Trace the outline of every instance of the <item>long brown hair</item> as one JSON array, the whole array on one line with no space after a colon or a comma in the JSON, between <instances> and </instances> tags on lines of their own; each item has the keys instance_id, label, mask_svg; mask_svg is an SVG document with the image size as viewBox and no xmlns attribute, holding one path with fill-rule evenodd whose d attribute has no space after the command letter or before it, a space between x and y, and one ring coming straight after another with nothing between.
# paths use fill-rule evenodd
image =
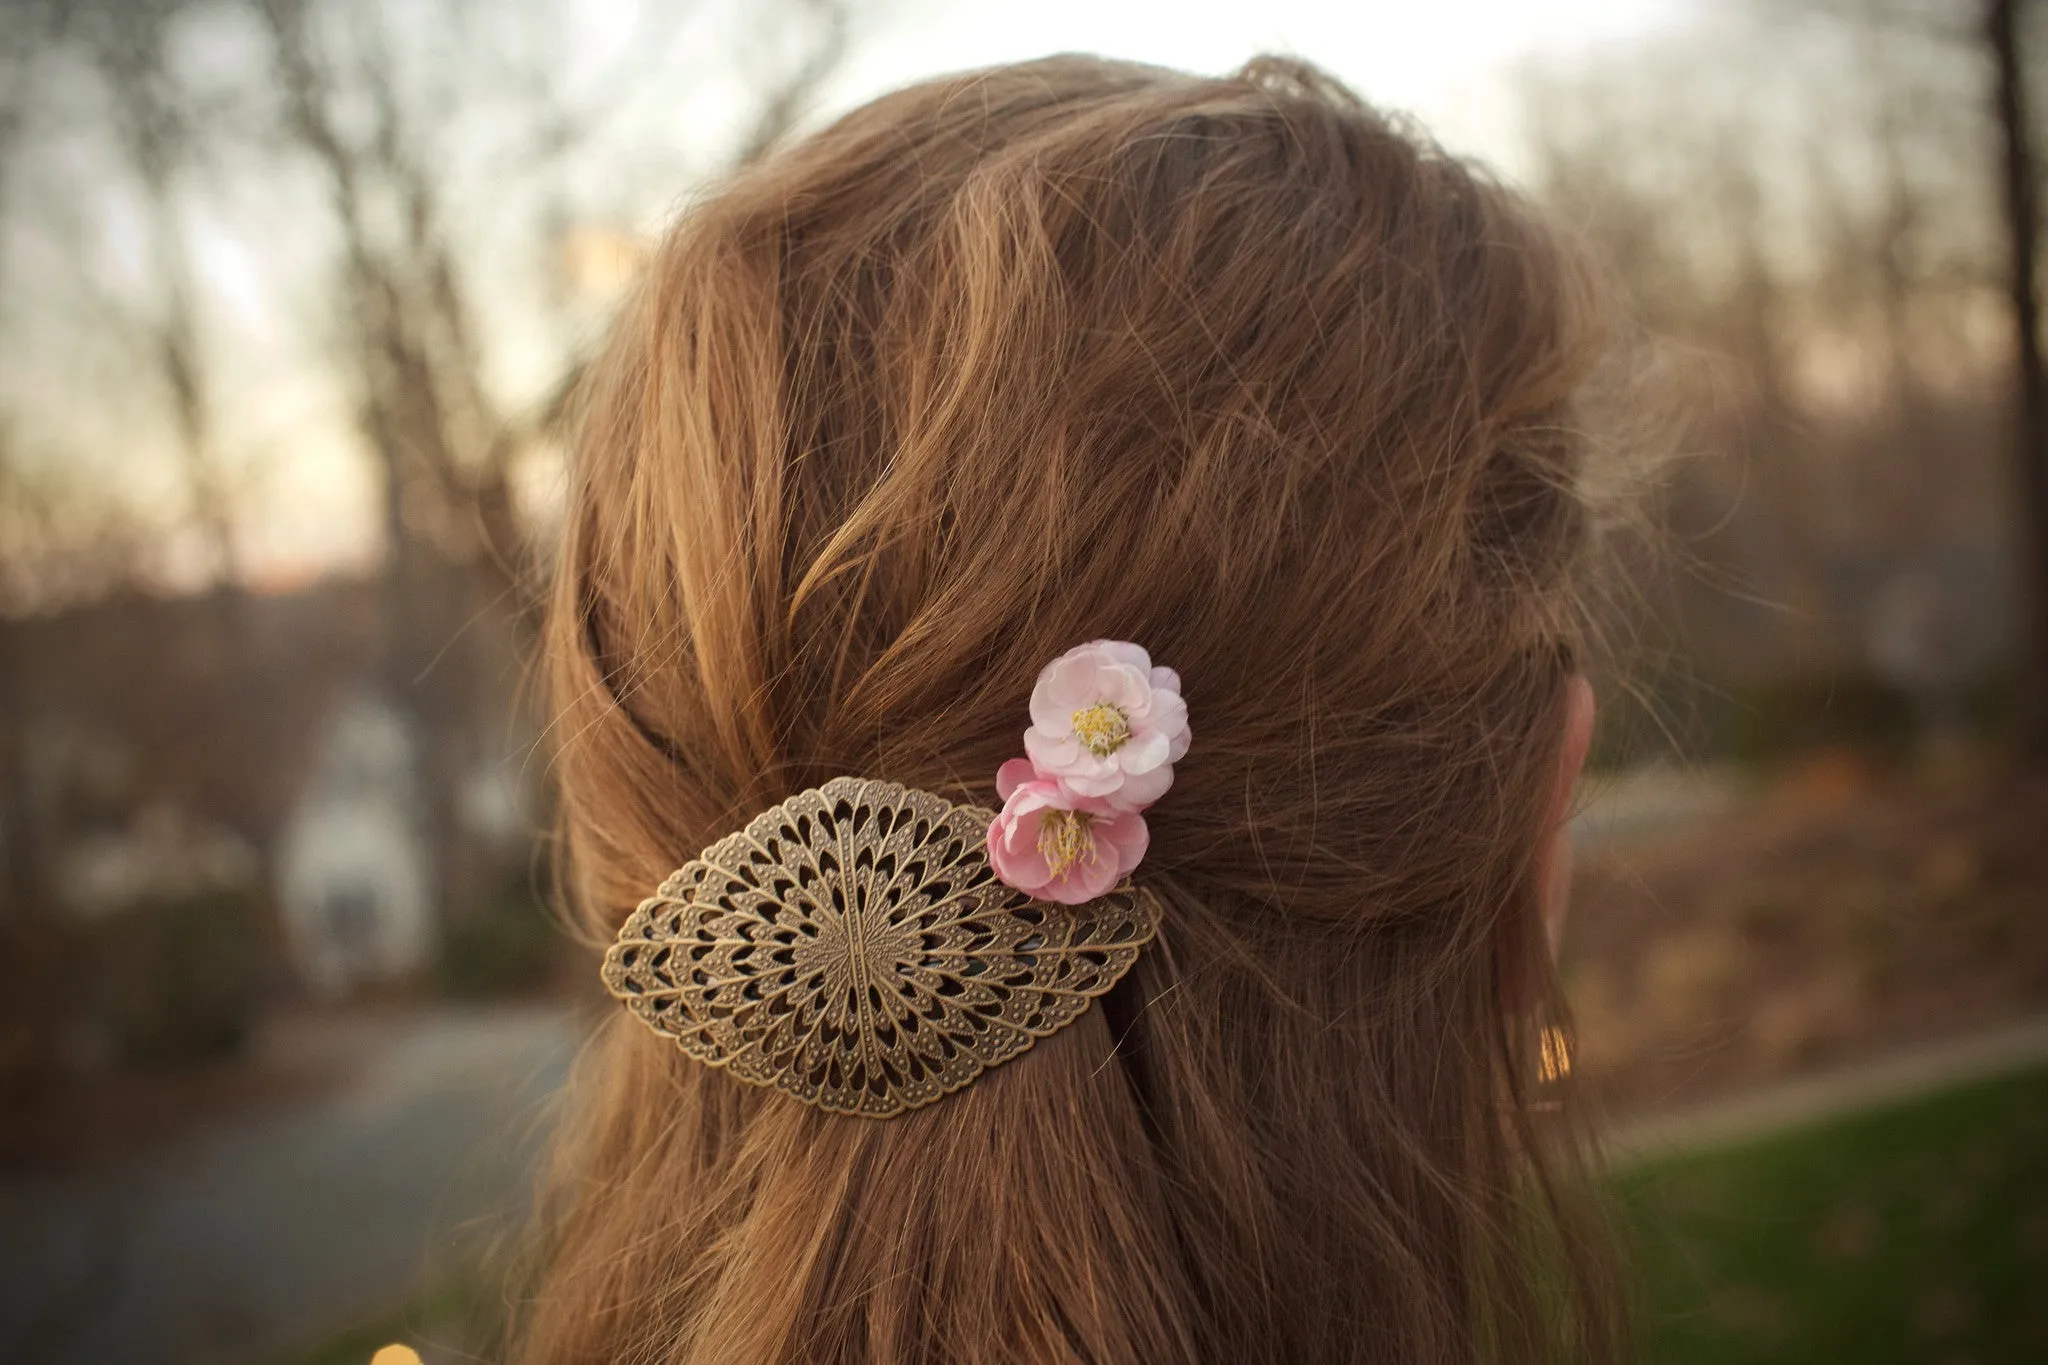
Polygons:
<instances>
[{"instance_id":1,"label":"long brown hair","mask_svg":"<svg viewBox=\"0 0 2048 1365\"><path fill-rule=\"evenodd\" d=\"M544 1270L517 1333L525 1362L1430 1362L1615 1357L1619 1315L1550 1136L1531 1119L1536 1017L1556 1003L1534 905L1536 861L1580 633L1591 455L1573 408L1602 340L1585 270L1525 203L1300 63L1262 59L1226 80L1066 56L921 84L879 100L725 183L675 224L589 382L547 639L571 901L598 943L668 871L775 800L839 774L872 775L989 806L997 764L1017 751L1035 674L1063 649L1098 636L1138 641L1184 677L1196 744L1156 808L1143 880L1163 897L1167 923L1127 980L1074 1025L931 1108L885 1122L829 1115L699 1066L621 1012L585 1056L547 1207Z\"/></svg>"}]
</instances>

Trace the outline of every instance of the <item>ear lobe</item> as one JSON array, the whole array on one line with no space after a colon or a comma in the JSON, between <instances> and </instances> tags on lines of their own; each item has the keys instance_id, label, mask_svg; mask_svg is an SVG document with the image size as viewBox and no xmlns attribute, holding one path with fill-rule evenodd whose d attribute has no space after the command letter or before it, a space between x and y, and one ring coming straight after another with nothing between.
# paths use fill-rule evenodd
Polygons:
<instances>
[{"instance_id":1,"label":"ear lobe","mask_svg":"<svg viewBox=\"0 0 2048 1365\"><path fill-rule=\"evenodd\" d=\"M1559 704L1565 709L1558 753L1541 815L1533 868L1535 924L1519 918L1502 924L1496 947L1499 964L1514 1009L1535 1008L1545 965L1538 956L1546 944L1553 959L1559 948L1573 871L1570 819L1574 792L1590 748L1595 716L1594 694L1585 676L1576 673L1566 680Z\"/></svg>"},{"instance_id":2,"label":"ear lobe","mask_svg":"<svg viewBox=\"0 0 2048 1365\"><path fill-rule=\"evenodd\" d=\"M1566 710L1563 738L1542 828L1546 831L1538 852L1539 909L1553 956L1558 949L1568 905L1573 866L1570 820L1573 796L1590 750L1596 711L1593 690L1585 675L1575 673L1566 681L1564 703Z\"/></svg>"}]
</instances>

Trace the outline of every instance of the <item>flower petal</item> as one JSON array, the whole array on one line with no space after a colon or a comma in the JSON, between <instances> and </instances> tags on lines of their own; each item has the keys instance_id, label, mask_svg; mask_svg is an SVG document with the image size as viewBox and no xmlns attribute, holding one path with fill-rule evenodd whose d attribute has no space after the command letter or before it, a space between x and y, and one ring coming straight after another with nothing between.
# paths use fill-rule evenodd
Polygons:
<instances>
[{"instance_id":1,"label":"flower petal","mask_svg":"<svg viewBox=\"0 0 2048 1365\"><path fill-rule=\"evenodd\" d=\"M1106 846L1113 854L1117 877L1121 878L1136 868L1149 849L1149 830L1142 815L1132 812L1094 821L1092 828L1100 847Z\"/></svg>"},{"instance_id":2,"label":"flower petal","mask_svg":"<svg viewBox=\"0 0 2048 1365\"><path fill-rule=\"evenodd\" d=\"M1082 647L1100 652L1108 657L1111 662L1131 665L1143 672L1149 672L1151 668L1149 653L1144 648L1133 643L1099 638Z\"/></svg>"},{"instance_id":3,"label":"flower petal","mask_svg":"<svg viewBox=\"0 0 2048 1365\"><path fill-rule=\"evenodd\" d=\"M1155 728L1135 735L1120 748L1114 756L1123 772L1127 774L1148 772L1170 761L1170 743L1166 734Z\"/></svg>"},{"instance_id":4,"label":"flower petal","mask_svg":"<svg viewBox=\"0 0 2048 1365\"><path fill-rule=\"evenodd\" d=\"M1106 666L1105 661L1076 651L1054 663L1049 670L1048 694L1050 699L1069 713L1098 699L1100 690L1099 676Z\"/></svg>"},{"instance_id":5,"label":"flower petal","mask_svg":"<svg viewBox=\"0 0 2048 1365\"><path fill-rule=\"evenodd\" d=\"M1155 728L1166 736L1169 744L1168 761L1178 761L1187 751L1191 738L1188 727L1186 702L1176 692L1159 691L1154 693L1152 713L1148 718L1148 725Z\"/></svg>"},{"instance_id":6,"label":"flower petal","mask_svg":"<svg viewBox=\"0 0 2048 1365\"><path fill-rule=\"evenodd\" d=\"M1090 767L1061 773L1056 781L1070 798L1084 798L1076 803L1073 808L1085 808L1085 798L1111 798L1127 780L1124 774L1111 763L1100 767Z\"/></svg>"},{"instance_id":7,"label":"flower petal","mask_svg":"<svg viewBox=\"0 0 2048 1365\"><path fill-rule=\"evenodd\" d=\"M1034 727L1042 729L1051 734L1064 734L1070 727L1072 710L1076 709L1068 694L1071 686L1061 669L1063 661L1056 661L1043 670L1033 689L1029 708Z\"/></svg>"},{"instance_id":8,"label":"flower petal","mask_svg":"<svg viewBox=\"0 0 2048 1365\"><path fill-rule=\"evenodd\" d=\"M1096 856L1078 861L1063 875L1045 883L1036 894L1039 898L1070 905L1078 905L1097 898L1115 886L1120 876L1115 848L1098 843Z\"/></svg>"},{"instance_id":9,"label":"flower petal","mask_svg":"<svg viewBox=\"0 0 2048 1365\"><path fill-rule=\"evenodd\" d=\"M1005 840L1001 851L991 844L991 864L999 880L1016 889L1034 897L1041 897L1052 878L1045 856L1038 850L1035 838Z\"/></svg>"},{"instance_id":10,"label":"flower petal","mask_svg":"<svg viewBox=\"0 0 2048 1365\"><path fill-rule=\"evenodd\" d=\"M1148 675L1145 671L1126 664L1117 663L1101 668L1095 676L1097 699L1120 708L1128 715L1144 713L1149 707L1152 696Z\"/></svg>"},{"instance_id":11,"label":"flower petal","mask_svg":"<svg viewBox=\"0 0 2048 1365\"><path fill-rule=\"evenodd\" d=\"M1186 728L1188 716L1186 703L1176 691L1153 691L1148 722L1171 738L1175 731Z\"/></svg>"},{"instance_id":12,"label":"flower petal","mask_svg":"<svg viewBox=\"0 0 2048 1365\"><path fill-rule=\"evenodd\" d=\"M1122 811L1140 811L1154 803L1168 791L1173 781L1173 767L1169 764L1163 764L1141 773L1126 773L1117 792L1106 800L1114 809Z\"/></svg>"},{"instance_id":13,"label":"flower petal","mask_svg":"<svg viewBox=\"0 0 2048 1365\"><path fill-rule=\"evenodd\" d=\"M999 767L996 777L996 788L999 798L1006 803L1019 787L1038 778L1037 767L1027 758L1018 758L1007 761Z\"/></svg>"},{"instance_id":14,"label":"flower petal","mask_svg":"<svg viewBox=\"0 0 2048 1365\"><path fill-rule=\"evenodd\" d=\"M1050 735L1035 726L1024 733L1024 746L1031 761L1042 776L1062 775L1079 764L1084 757L1093 759L1070 734L1059 736Z\"/></svg>"}]
</instances>

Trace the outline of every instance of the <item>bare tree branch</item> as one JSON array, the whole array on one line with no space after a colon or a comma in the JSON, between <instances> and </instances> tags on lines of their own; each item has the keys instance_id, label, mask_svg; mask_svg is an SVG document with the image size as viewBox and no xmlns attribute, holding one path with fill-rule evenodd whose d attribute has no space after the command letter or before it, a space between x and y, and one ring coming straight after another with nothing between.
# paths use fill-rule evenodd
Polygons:
<instances>
[{"instance_id":1,"label":"bare tree branch","mask_svg":"<svg viewBox=\"0 0 2048 1365\"><path fill-rule=\"evenodd\" d=\"M845 55L850 30L850 16L846 0L800 0L819 31L810 51L789 76L769 91L754 122L735 159L740 164L748 164L763 155L789 131L808 107L821 85L838 68Z\"/></svg>"},{"instance_id":2,"label":"bare tree branch","mask_svg":"<svg viewBox=\"0 0 2048 1365\"><path fill-rule=\"evenodd\" d=\"M178 209L179 179L201 133L167 65L166 31L186 7L185 0L144 0L106 5L70 0L69 25L104 76L116 138L139 182L160 299L135 310L131 324L155 362L168 392L176 444L183 462L191 516L211 548L216 583L232 591L241 581L233 490L222 464L210 392L210 356L201 338L188 244Z\"/></svg>"},{"instance_id":3,"label":"bare tree branch","mask_svg":"<svg viewBox=\"0 0 2048 1365\"><path fill-rule=\"evenodd\" d=\"M509 566L524 555L509 483L511 462L538 437L540 418L515 416L502 408L485 380L486 360L477 338L477 310L450 222L447 167L438 164L421 108L401 95L387 35L358 13L360 59L344 72L312 32L318 0L259 0L274 49L288 132L325 175L344 244L340 314L350 320L347 367L357 378L362 426L385 474L387 535L394 548L420 538L422 525L460 553L468 543ZM810 41L802 60L765 89L740 155L754 156L785 133L845 53L849 27L846 0L793 0ZM513 142L548 157L565 157L606 120L612 105L602 98L575 109L543 74L494 62L480 44L471 48L471 92L492 87L546 100L527 112L531 135ZM351 139L332 112L346 95L367 112L367 131ZM625 69L653 77L664 46L659 42L633 45ZM378 195L397 206L396 227L378 224L369 204ZM608 81L613 102L624 98L631 81ZM536 175L559 169L545 164L525 169ZM444 92L442 101L459 103L463 96Z\"/></svg>"},{"instance_id":4,"label":"bare tree branch","mask_svg":"<svg viewBox=\"0 0 2048 1365\"><path fill-rule=\"evenodd\" d=\"M2039 170L2033 144L2021 47L2019 0L1987 0L1983 38L1996 75L1994 108L2000 143L2000 163L2017 390L2015 453L2023 611L2022 631L2023 669L2021 701L2024 745L2035 763L2048 764L2048 372L2044 372L2040 330L2037 193Z\"/></svg>"}]
</instances>

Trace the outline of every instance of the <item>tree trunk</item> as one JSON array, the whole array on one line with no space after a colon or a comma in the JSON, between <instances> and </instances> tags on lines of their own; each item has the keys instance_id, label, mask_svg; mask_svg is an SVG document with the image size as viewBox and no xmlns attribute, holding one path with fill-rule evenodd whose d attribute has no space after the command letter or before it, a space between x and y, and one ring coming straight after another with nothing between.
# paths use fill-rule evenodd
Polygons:
<instances>
[{"instance_id":1,"label":"tree trunk","mask_svg":"<svg viewBox=\"0 0 2048 1365\"><path fill-rule=\"evenodd\" d=\"M2019 31L2023 0L1988 0L1984 35L1996 68L1995 115L2001 132L2003 203L2010 264L2009 287L2015 333L2019 399L2015 419L2015 457L2017 462L2019 598L2022 612L2017 701L2022 751L2030 765L2048 763L2048 375L2043 375L2037 287L2037 242L2036 167L2031 144Z\"/></svg>"}]
</instances>

